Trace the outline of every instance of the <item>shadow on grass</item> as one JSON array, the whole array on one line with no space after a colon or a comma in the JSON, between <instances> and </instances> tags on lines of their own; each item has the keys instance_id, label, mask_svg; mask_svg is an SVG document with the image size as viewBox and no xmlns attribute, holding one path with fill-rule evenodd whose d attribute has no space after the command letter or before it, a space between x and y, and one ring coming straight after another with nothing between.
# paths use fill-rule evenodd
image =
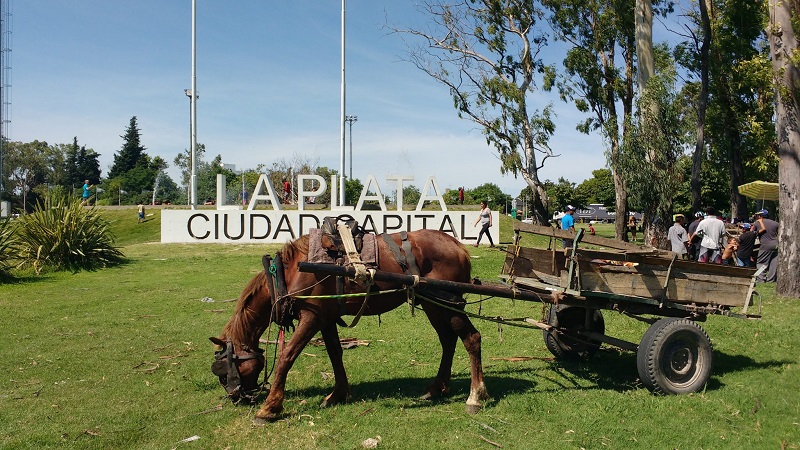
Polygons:
<instances>
[{"instance_id":1,"label":"shadow on grass","mask_svg":"<svg viewBox=\"0 0 800 450\"><path fill-rule=\"evenodd\" d=\"M511 367L486 373L485 382L491 398L486 405L491 406L506 397L535 391L548 392L567 390L612 390L620 393L643 388L638 378L635 353L608 349L600 352L588 361L554 360L544 367ZM469 375L458 375L451 380L450 395L429 401L420 400L420 396L434 377L399 377L351 384L352 401L366 401L371 402L389 399L405 403L404 408L423 408L441 404L464 403L469 394L470 380ZM796 362L787 360L758 362L746 356L714 352L714 369L705 390L714 391L724 386L718 378L726 373L775 367ZM313 387L294 390L289 386L287 398L304 399L311 402L320 401L334 389L331 380ZM256 406L262 404L267 397L262 393L255 401ZM202 387L210 390L211 385Z\"/></svg>"},{"instance_id":2,"label":"shadow on grass","mask_svg":"<svg viewBox=\"0 0 800 450\"><path fill-rule=\"evenodd\" d=\"M561 375L564 379L569 380L576 377L592 381L597 385L588 387L580 385L577 381L572 382L573 386L561 382L561 387L567 389L573 388L582 389L606 389L622 392L642 387L638 377L636 354L632 352L625 352L609 349L600 352L588 361L581 361L557 360L550 363L553 371ZM759 362L745 355L732 355L714 350L714 358L711 376L705 389L710 390L719 389L725 385L719 381L719 377L729 373L777 367L797 362L792 360L772 360Z\"/></svg>"}]
</instances>

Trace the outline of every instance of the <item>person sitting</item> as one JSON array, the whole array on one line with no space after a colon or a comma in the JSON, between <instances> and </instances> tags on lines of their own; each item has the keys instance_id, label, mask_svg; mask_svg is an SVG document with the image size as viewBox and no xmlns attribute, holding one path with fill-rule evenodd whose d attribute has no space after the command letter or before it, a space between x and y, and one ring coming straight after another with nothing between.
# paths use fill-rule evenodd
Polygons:
<instances>
[{"instance_id":1,"label":"person sitting","mask_svg":"<svg viewBox=\"0 0 800 450\"><path fill-rule=\"evenodd\" d=\"M739 244L737 239L734 237L730 237L722 253L721 259L723 265L737 265L736 258L736 253Z\"/></svg>"}]
</instances>

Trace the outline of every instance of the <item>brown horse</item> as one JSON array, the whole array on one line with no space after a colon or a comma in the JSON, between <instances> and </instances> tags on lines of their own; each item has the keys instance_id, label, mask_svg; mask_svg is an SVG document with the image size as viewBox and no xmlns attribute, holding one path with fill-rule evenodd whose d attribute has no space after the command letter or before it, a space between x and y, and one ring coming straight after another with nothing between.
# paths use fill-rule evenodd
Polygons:
<instances>
[{"instance_id":1,"label":"brown horse","mask_svg":"<svg viewBox=\"0 0 800 450\"><path fill-rule=\"evenodd\" d=\"M251 280L240 296L233 315L218 338L210 340L220 346L213 369L231 398L235 401L258 388L258 377L265 364L264 351L258 348L258 340L268 327L273 308L266 276L262 271ZM297 323L295 330L278 356L274 370L274 379L265 402L255 416L256 424L275 420L282 414L286 377L297 357L317 332L321 332L335 375L334 390L321 402L323 407L347 401L350 397L350 390L342 359L342 353L337 326L343 308L336 299L322 299L294 298L292 314ZM470 395L466 403L468 412L478 412L482 401L489 398L484 384L481 357L481 336L465 314L422 300L421 306L437 333L442 347L442 355L436 379L425 389L422 398L430 399L448 393L453 359L457 338L461 339L470 357L471 369ZM422 230L407 234L421 277L469 283L471 266L469 254L456 239L440 231ZM290 296L308 296L336 293L335 277L297 271L298 263L307 260L309 240L306 235L285 245L279 253L284 263L286 287ZM384 314L408 301L406 292L401 292L369 296L364 315ZM377 239L380 271L404 273L388 246L382 239ZM349 297L344 305L345 315L357 315L364 301L364 297ZM344 289L348 293L365 292L365 287L346 279ZM401 287L387 283L375 282L376 289L385 290ZM456 307L463 310L465 301L460 296L455 298ZM390 235L400 245L399 235Z\"/></svg>"}]
</instances>

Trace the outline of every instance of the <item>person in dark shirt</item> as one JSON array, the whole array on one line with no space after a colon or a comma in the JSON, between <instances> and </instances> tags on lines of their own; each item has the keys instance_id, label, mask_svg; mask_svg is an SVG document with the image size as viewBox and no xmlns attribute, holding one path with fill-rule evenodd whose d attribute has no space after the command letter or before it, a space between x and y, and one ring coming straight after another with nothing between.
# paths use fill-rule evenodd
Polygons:
<instances>
[{"instance_id":1,"label":"person in dark shirt","mask_svg":"<svg viewBox=\"0 0 800 450\"><path fill-rule=\"evenodd\" d=\"M744 267L752 267L753 265L751 258L755 243L756 233L752 231L750 223L741 223L740 227L742 231L738 238L739 246L736 254L737 266Z\"/></svg>"},{"instance_id":2,"label":"person in dark shirt","mask_svg":"<svg viewBox=\"0 0 800 450\"><path fill-rule=\"evenodd\" d=\"M699 211L695 213L695 220L690 223L688 227L688 235L690 239L690 243L688 250L689 256L691 260L696 261L698 257L700 247L701 237L697 236L694 236L697 228L700 222L704 219L703 213Z\"/></svg>"},{"instance_id":3,"label":"person in dark shirt","mask_svg":"<svg viewBox=\"0 0 800 450\"><path fill-rule=\"evenodd\" d=\"M760 245L756 263L757 267L765 266L766 270L758 277L757 281L762 282L775 282L777 278L777 252L779 224L768 218L769 212L765 208L755 213L756 221L753 225L753 229L759 237Z\"/></svg>"}]
</instances>

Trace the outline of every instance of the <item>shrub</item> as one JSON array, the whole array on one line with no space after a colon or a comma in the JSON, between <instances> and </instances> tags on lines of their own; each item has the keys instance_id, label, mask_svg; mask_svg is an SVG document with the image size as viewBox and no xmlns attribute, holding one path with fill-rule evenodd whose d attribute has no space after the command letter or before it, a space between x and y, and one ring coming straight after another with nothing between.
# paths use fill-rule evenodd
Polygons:
<instances>
[{"instance_id":1,"label":"shrub","mask_svg":"<svg viewBox=\"0 0 800 450\"><path fill-rule=\"evenodd\" d=\"M70 270L74 272L82 270L93 270L121 263L125 257L114 245L114 237L109 228L109 224L100 216L97 209L81 207L80 199L54 194L48 194L43 201L38 202L33 212L20 217L16 227L16 240L17 253L21 261L21 266L31 266L38 274L45 268L51 268L55 270Z\"/></svg>"},{"instance_id":2,"label":"shrub","mask_svg":"<svg viewBox=\"0 0 800 450\"><path fill-rule=\"evenodd\" d=\"M13 226L10 220L4 220L0 219L0 274L5 274L12 266L14 250L14 245L15 239Z\"/></svg>"}]
</instances>

